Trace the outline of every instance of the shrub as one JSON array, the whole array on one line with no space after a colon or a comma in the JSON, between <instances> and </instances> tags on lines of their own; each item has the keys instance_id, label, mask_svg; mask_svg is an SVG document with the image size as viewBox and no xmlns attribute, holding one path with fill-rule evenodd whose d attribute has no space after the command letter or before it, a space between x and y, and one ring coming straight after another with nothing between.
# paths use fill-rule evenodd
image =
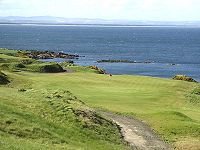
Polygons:
<instances>
[{"instance_id":1,"label":"shrub","mask_svg":"<svg viewBox=\"0 0 200 150\"><path fill-rule=\"evenodd\" d=\"M183 75L176 75L176 76L172 78L175 80L181 80L191 82L198 82L195 80L191 77L190 77Z\"/></svg>"},{"instance_id":2,"label":"shrub","mask_svg":"<svg viewBox=\"0 0 200 150\"><path fill-rule=\"evenodd\" d=\"M95 70L100 74L106 74L105 70L101 69L96 66L89 66L89 68Z\"/></svg>"},{"instance_id":3,"label":"shrub","mask_svg":"<svg viewBox=\"0 0 200 150\"><path fill-rule=\"evenodd\" d=\"M65 62L61 62L60 65L64 67L75 66L73 61L63 61Z\"/></svg>"},{"instance_id":4,"label":"shrub","mask_svg":"<svg viewBox=\"0 0 200 150\"><path fill-rule=\"evenodd\" d=\"M32 64L33 62L33 60L31 59L25 59L21 61L21 64L28 65L28 64Z\"/></svg>"},{"instance_id":5,"label":"shrub","mask_svg":"<svg viewBox=\"0 0 200 150\"><path fill-rule=\"evenodd\" d=\"M9 83L9 81L7 75L3 73L0 71L0 84L5 84Z\"/></svg>"},{"instance_id":6,"label":"shrub","mask_svg":"<svg viewBox=\"0 0 200 150\"><path fill-rule=\"evenodd\" d=\"M14 68L26 68L24 67L26 66L21 63L16 63L18 64L14 64Z\"/></svg>"}]
</instances>

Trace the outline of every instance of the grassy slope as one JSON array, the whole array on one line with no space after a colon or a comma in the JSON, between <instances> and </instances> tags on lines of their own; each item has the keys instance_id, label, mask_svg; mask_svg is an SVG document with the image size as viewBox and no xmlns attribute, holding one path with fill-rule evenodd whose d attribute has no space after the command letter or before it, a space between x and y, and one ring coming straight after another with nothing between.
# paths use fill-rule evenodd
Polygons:
<instances>
[{"instance_id":1,"label":"grassy slope","mask_svg":"<svg viewBox=\"0 0 200 150\"><path fill-rule=\"evenodd\" d=\"M32 77L40 76L41 73L31 73L21 72L17 69L27 69L25 68L10 67L3 70L2 72L8 75L10 82L8 85L0 85L0 149L10 149L8 150L23 149L59 149L92 150L96 149L103 150L107 149L112 150L119 149L117 150L126 149L130 149L125 145L123 143L118 128L115 124L102 118L94 113L93 110L84 104L78 99L66 88L59 88L37 87L34 85L41 84L40 81L35 81ZM6 63L12 66L21 60L21 58L17 58L10 56L0 54L3 63L1 65ZM31 67L26 66L29 70ZM51 73L46 75L51 76Z\"/></svg>"},{"instance_id":2,"label":"grassy slope","mask_svg":"<svg viewBox=\"0 0 200 150\"><path fill-rule=\"evenodd\" d=\"M186 94L197 84L180 81L176 81L168 79L163 79L147 77L143 77L122 75L109 77L108 75L100 75L88 72L82 73L67 73L47 74L24 72L11 73L6 72L9 76L13 78L13 84L14 88L10 88L0 87L0 95L1 99L4 99L1 107L5 107L5 101L7 106L15 105L9 109L6 108L7 113L16 107L16 106L26 108L20 113L30 110L30 107L33 108L41 107L42 103L38 103L36 107L34 102L40 102L40 97L35 96L41 94L41 91L64 90L68 90L92 107L100 108L129 115L135 116L145 121L167 140L171 142L180 149L182 148L189 149L196 149L200 148L199 142L200 140L200 106L198 102L192 103L186 98ZM88 137L91 141L87 143L83 144L80 139L86 133L73 137L79 140L78 144L69 141L69 145L76 149L75 145L80 149L80 145L89 145L93 148L98 145L104 145L108 149L112 146L112 142L105 144L105 141L98 141L97 139ZM37 91L34 96L29 93L26 96L16 91L20 88L27 88L31 91ZM14 139L12 135L6 138L10 143L21 142L25 139ZM34 140L27 140L24 142L27 146L35 143ZM68 133L61 135L62 138L69 137ZM40 125L44 125L42 118ZM74 127L69 130L74 132ZM14 98L16 103L12 103ZM118 149L123 149L120 145ZM117 149L115 143L113 146ZM21 104L25 103L25 107ZM43 107L44 111L47 107ZM40 91L40 94L36 93ZM46 128L50 128L48 125Z\"/></svg>"},{"instance_id":3,"label":"grassy slope","mask_svg":"<svg viewBox=\"0 0 200 150\"><path fill-rule=\"evenodd\" d=\"M165 139L171 142L181 141L187 144L191 144L186 142L190 139L200 140L200 118L199 116L200 112L199 105L191 103L186 98L186 93L196 85L194 84L180 81L176 81L167 79L162 79L146 77L126 76L114 76L110 77L105 75L79 73L65 74L67 73L59 74L54 74L50 76L47 74L45 74L34 76L28 73L24 76L29 76L31 80L37 81L41 82L34 85L34 88L40 88L44 87L53 88L69 89L88 104L93 107L98 107L112 111L123 113L135 116L142 119L146 121L157 131L165 137Z\"/></svg>"},{"instance_id":4,"label":"grassy slope","mask_svg":"<svg viewBox=\"0 0 200 150\"><path fill-rule=\"evenodd\" d=\"M0 86L0 112L1 116L0 121L1 147L4 149L60 149L64 148L67 149L92 149L90 150L97 149L126 149L126 146L123 146L121 142L120 136L116 127L112 125L108 124L92 124L89 119L89 125L85 124L85 119L87 123L88 118L80 119L77 122L77 117L70 110L70 108L75 108L80 110L83 106L85 110L89 109L86 106L81 105L76 101L71 104L66 104L65 100L70 98L70 95L66 95L62 98L51 96L55 93L62 93L58 95L63 95L63 91L66 91L67 88L64 90L57 88L32 88L33 81L29 80L24 76L18 75L15 73L13 74L7 73L11 80L12 78L12 83L7 86ZM28 89L24 92L18 91L20 89ZM35 82L36 84L40 84L39 82Z\"/></svg>"}]
</instances>

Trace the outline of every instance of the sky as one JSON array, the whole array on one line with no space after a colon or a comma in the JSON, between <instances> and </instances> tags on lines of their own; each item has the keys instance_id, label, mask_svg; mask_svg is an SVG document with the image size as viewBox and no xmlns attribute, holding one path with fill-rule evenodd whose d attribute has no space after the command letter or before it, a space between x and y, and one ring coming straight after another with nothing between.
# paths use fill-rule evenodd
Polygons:
<instances>
[{"instance_id":1,"label":"sky","mask_svg":"<svg viewBox=\"0 0 200 150\"><path fill-rule=\"evenodd\" d=\"M200 21L200 0L0 0L0 16L52 16L70 18L77 18L106 19L110 20L114 19L133 20L163 21Z\"/></svg>"}]
</instances>

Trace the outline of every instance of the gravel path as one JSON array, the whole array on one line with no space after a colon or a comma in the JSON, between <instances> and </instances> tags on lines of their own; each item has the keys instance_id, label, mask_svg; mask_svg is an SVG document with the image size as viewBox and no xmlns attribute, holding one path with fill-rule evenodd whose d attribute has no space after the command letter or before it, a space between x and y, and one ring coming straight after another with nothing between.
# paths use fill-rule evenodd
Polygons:
<instances>
[{"instance_id":1,"label":"gravel path","mask_svg":"<svg viewBox=\"0 0 200 150\"><path fill-rule=\"evenodd\" d=\"M127 141L130 145L132 149L141 150L173 150L171 147L162 140L160 139L158 135L156 135L154 131L147 125L141 121L137 120L138 119L131 118L116 114L108 112L99 112L105 117L110 119L120 126L122 135L123 135L125 141Z\"/></svg>"}]
</instances>

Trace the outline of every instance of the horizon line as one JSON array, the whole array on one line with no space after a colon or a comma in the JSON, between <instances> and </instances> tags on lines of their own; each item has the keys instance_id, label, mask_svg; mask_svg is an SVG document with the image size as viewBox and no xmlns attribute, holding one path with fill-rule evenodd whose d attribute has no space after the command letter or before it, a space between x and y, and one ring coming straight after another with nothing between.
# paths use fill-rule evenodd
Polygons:
<instances>
[{"instance_id":1,"label":"horizon line","mask_svg":"<svg viewBox=\"0 0 200 150\"><path fill-rule=\"evenodd\" d=\"M46 15L42 16L42 15L40 16L0 16L0 18L4 18L15 17L32 18L33 17L50 17L48 18L52 17L55 18L70 19L84 19L93 20L97 20L112 21L138 21L153 22L200 22L200 20L176 20L178 21L174 20L141 20L125 19L112 19L96 18L83 18L85 17L81 18L76 17L78 18L71 18L55 16L48 16L50 15L44 16Z\"/></svg>"}]
</instances>

